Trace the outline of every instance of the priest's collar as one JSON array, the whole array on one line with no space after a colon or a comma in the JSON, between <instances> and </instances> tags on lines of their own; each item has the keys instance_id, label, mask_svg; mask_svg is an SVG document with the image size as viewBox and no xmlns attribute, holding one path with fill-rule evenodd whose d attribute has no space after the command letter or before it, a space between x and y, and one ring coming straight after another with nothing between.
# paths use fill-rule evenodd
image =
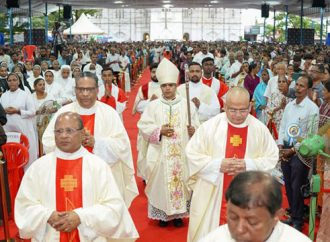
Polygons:
<instances>
[{"instance_id":1,"label":"priest's collar","mask_svg":"<svg viewBox=\"0 0 330 242\"><path fill-rule=\"evenodd\" d=\"M160 101L163 103L171 106L176 104L181 101L181 96L179 96L176 92L176 97L174 99L170 100L165 99L163 96L161 96Z\"/></svg>"},{"instance_id":2,"label":"priest's collar","mask_svg":"<svg viewBox=\"0 0 330 242\"><path fill-rule=\"evenodd\" d=\"M249 114L243 123L239 124L235 124L231 123L227 117L228 116L224 113L226 116L227 122L232 126L238 128L243 128L249 125L249 120L251 119L250 114Z\"/></svg>"},{"instance_id":3,"label":"priest's collar","mask_svg":"<svg viewBox=\"0 0 330 242\"><path fill-rule=\"evenodd\" d=\"M82 146L81 145L80 149L75 152L71 153L64 152L59 149L56 147L54 152L56 157L59 158L66 160L75 160L75 159L83 157L88 151Z\"/></svg>"},{"instance_id":4,"label":"priest's collar","mask_svg":"<svg viewBox=\"0 0 330 242\"><path fill-rule=\"evenodd\" d=\"M76 101L74 107L74 111L81 115L91 115L95 113L96 112L97 100L95 103L92 107L87 109L88 108L84 108L79 105L78 101Z\"/></svg>"}]
</instances>

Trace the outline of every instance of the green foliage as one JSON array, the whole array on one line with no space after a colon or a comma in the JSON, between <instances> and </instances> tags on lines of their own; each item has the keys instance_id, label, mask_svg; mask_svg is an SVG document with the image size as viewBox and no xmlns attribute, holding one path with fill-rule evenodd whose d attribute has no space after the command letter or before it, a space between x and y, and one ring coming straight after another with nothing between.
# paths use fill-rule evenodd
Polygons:
<instances>
[{"instance_id":1,"label":"green foliage","mask_svg":"<svg viewBox=\"0 0 330 242\"><path fill-rule=\"evenodd\" d=\"M8 13L0 13L0 32L6 33L5 34L5 40L8 41L9 35L9 18L7 14ZM54 28L54 23L60 19L58 18L62 18L63 14L63 10L62 9L59 11L55 11L49 14L48 17L48 23L49 29L50 31ZM80 9L78 10L74 10L73 13L73 17L74 21L73 22L77 20L83 12L87 15L94 16L98 14L99 14L100 10L96 9ZM32 25L34 29L39 28L45 28L45 17L43 16L36 16L32 17ZM14 21L13 32L16 33L22 33L26 29L29 27L29 23L27 21L22 23L16 22L18 21ZM14 15L14 20L15 20L15 16ZM62 21L62 19L59 20Z\"/></svg>"},{"instance_id":2,"label":"green foliage","mask_svg":"<svg viewBox=\"0 0 330 242\"><path fill-rule=\"evenodd\" d=\"M277 13L275 17L276 23L275 27L276 31L276 36L280 36L275 39L280 42L281 42L285 41L285 27L286 13L279 13L278 15ZM320 23L316 22L311 19L307 17L303 17L303 28L314 28L315 30L315 36L320 36ZM289 14L288 17L288 28L300 28L300 16ZM273 36L273 25L269 24L267 24L265 33L267 37ZM323 34L323 38L327 37L326 36L325 26L325 22L324 20Z\"/></svg>"},{"instance_id":3,"label":"green foliage","mask_svg":"<svg viewBox=\"0 0 330 242\"><path fill-rule=\"evenodd\" d=\"M9 30L8 15L4 13L0 13L0 32L6 33L5 34L5 35L9 35ZM27 28L28 24L29 23L25 23L27 22L21 24L17 22L13 25L13 32L16 33L20 33L24 31Z\"/></svg>"}]
</instances>

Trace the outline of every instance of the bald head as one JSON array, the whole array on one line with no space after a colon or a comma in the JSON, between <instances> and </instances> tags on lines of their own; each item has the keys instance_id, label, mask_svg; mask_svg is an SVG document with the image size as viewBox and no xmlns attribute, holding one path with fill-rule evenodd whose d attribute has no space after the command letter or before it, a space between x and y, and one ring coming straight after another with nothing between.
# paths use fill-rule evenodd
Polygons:
<instances>
[{"instance_id":1,"label":"bald head","mask_svg":"<svg viewBox=\"0 0 330 242\"><path fill-rule=\"evenodd\" d=\"M226 97L225 109L227 117L227 118L232 124L239 125L243 123L244 123L247 118L250 111L250 96L248 92L245 88L239 87L234 87L227 92Z\"/></svg>"},{"instance_id":2,"label":"bald head","mask_svg":"<svg viewBox=\"0 0 330 242\"><path fill-rule=\"evenodd\" d=\"M249 92L244 88L242 87L234 87L230 89L229 90L226 95L226 103L235 102L236 100L240 100L245 101L248 105L250 98Z\"/></svg>"},{"instance_id":3,"label":"bald head","mask_svg":"<svg viewBox=\"0 0 330 242\"><path fill-rule=\"evenodd\" d=\"M61 113L57 118L55 122L55 130L57 126L61 122L69 120L71 124L70 126L73 126L70 128L81 129L83 128L83 123L81 118L79 114L74 112L63 112L65 113Z\"/></svg>"}]
</instances>

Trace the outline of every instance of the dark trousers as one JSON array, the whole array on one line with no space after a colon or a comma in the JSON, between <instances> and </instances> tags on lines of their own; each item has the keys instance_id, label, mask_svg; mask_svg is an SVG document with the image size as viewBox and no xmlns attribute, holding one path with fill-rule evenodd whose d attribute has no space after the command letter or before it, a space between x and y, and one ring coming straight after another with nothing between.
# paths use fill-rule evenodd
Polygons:
<instances>
[{"instance_id":1,"label":"dark trousers","mask_svg":"<svg viewBox=\"0 0 330 242\"><path fill-rule=\"evenodd\" d=\"M309 168L300 161L297 155L293 155L288 161L282 161L281 166L283 172L285 184L286 192L290 208L291 208L291 217L294 224L303 225L304 207L304 198L303 193L301 189L303 185L307 184L308 180L308 174Z\"/></svg>"}]
</instances>

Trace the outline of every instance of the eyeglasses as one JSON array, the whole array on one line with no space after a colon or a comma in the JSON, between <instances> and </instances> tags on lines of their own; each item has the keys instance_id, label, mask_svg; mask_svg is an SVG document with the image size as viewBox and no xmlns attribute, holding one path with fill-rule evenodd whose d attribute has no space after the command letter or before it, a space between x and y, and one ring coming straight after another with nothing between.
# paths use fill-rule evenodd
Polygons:
<instances>
[{"instance_id":1,"label":"eyeglasses","mask_svg":"<svg viewBox=\"0 0 330 242\"><path fill-rule=\"evenodd\" d=\"M96 87L91 87L87 88L81 87L75 87L76 91L80 93L84 93L85 92L90 93L96 90Z\"/></svg>"},{"instance_id":2,"label":"eyeglasses","mask_svg":"<svg viewBox=\"0 0 330 242\"><path fill-rule=\"evenodd\" d=\"M234 114L238 114L236 113L243 114L247 114L249 112L249 108L243 109L236 109L230 108L228 109L229 113Z\"/></svg>"},{"instance_id":3,"label":"eyeglasses","mask_svg":"<svg viewBox=\"0 0 330 242\"><path fill-rule=\"evenodd\" d=\"M84 128L77 129L71 128L66 128L64 129L55 129L54 131L55 135L60 135L64 133L69 135L73 135L75 132L80 131Z\"/></svg>"}]
</instances>

